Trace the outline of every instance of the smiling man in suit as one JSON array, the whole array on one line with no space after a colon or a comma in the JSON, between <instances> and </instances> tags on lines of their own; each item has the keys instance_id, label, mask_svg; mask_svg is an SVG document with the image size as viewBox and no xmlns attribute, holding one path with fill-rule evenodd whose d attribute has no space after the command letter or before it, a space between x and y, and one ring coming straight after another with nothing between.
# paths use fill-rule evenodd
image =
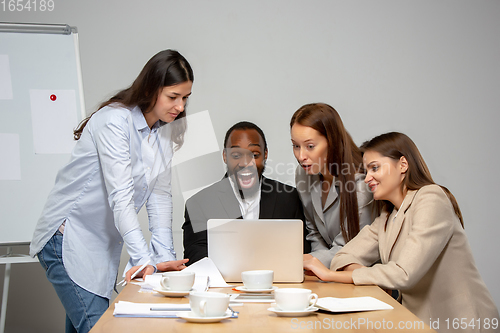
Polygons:
<instances>
[{"instance_id":1,"label":"smiling man in suit","mask_svg":"<svg viewBox=\"0 0 500 333\"><path fill-rule=\"evenodd\" d=\"M226 134L224 142L223 159L227 167L227 172L221 180L197 193L186 202L185 219L183 230L184 258L189 258L188 265L208 256L207 241L207 220L215 219L300 219L304 222L303 208L298 194L295 188L263 176L268 153L267 145L264 133L258 126L250 122L239 122L231 127ZM304 253L308 253L310 246L304 239Z\"/></svg>"}]
</instances>

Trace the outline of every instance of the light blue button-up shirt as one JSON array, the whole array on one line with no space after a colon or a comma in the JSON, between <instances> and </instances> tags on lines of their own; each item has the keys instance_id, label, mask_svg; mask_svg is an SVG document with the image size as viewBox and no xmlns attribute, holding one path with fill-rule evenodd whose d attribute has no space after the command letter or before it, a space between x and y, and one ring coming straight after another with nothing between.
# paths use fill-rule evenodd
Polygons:
<instances>
[{"instance_id":1,"label":"light blue button-up shirt","mask_svg":"<svg viewBox=\"0 0 500 333\"><path fill-rule=\"evenodd\" d=\"M152 263L175 260L176 256L173 247L172 229L171 160L173 154L170 123L160 127L158 122L150 129L139 107L130 109L113 104L102 109L91 117L73 151L69 163L61 169L36 227L30 247L30 255L36 256L64 221L63 262L69 277L82 288L109 299L117 276L123 242L130 256L131 265L140 265L151 259ZM137 214L145 202L149 219L149 229L152 235L149 249L143 236Z\"/></svg>"}]
</instances>

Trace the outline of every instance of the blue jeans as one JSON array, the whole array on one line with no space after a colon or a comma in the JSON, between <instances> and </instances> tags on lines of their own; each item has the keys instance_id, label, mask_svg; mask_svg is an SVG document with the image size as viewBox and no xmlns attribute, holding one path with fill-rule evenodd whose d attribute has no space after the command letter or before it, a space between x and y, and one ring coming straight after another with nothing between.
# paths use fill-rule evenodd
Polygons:
<instances>
[{"instance_id":1,"label":"blue jeans","mask_svg":"<svg viewBox=\"0 0 500 333\"><path fill-rule=\"evenodd\" d=\"M94 294L82 288L73 282L68 275L64 267L62 259L62 242L63 236L58 230L45 246L38 254L38 258L41 264L46 271L46 276L53 286L66 311L66 333L87 333L95 324L109 306L109 299Z\"/></svg>"}]
</instances>

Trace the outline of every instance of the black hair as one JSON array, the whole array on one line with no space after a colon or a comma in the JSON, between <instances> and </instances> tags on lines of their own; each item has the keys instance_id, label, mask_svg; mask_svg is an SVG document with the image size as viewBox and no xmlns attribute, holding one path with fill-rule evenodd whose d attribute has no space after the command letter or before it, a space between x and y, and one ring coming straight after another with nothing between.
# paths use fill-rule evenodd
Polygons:
<instances>
[{"instance_id":1,"label":"black hair","mask_svg":"<svg viewBox=\"0 0 500 333\"><path fill-rule=\"evenodd\" d=\"M263 132L260 127L259 127L255 124L247 121L243 121L235 124L227 131L225 136L224 143L224 148L226 148L229 137L233 131L238 130L247 130L252 129L256 130L263 140L264 142L264 151L267 151L267 144L265 136Z\"/></svg>"}]
</instances>

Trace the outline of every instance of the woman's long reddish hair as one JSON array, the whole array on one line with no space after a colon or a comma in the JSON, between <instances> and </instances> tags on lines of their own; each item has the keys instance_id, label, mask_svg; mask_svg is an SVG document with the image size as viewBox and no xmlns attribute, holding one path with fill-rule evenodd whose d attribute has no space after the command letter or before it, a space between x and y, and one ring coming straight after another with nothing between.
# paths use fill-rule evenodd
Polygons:
<instances>
[{"instance_id":1,"label":"woman's long reddish hair","mask_svg":"<svg viewBox=\"0 0 500 333\"><path fill-rule=\"evenodd\" d=\"M328 143L327 164L329 172L340 182L340 226L344 240L347 242L356 236L360 230L355 174L359 172L363 172L362 165L362 156L359 149L352 139L350 135L346 130L340 117L336 110L328 104L320 103L306 104L297 110L292 117L290 124L290 129L295 123L313 128L326 138ZM352 188L349 184L354 185Z\"/></svg>"}]
</instances>

